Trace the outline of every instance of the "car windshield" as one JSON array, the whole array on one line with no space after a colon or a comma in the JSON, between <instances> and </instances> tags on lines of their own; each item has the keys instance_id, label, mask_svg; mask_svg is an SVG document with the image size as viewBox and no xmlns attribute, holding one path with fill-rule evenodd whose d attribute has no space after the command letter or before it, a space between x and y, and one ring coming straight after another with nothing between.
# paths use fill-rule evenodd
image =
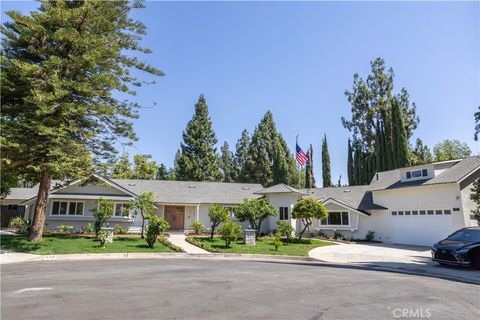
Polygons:
<instances>
[{"instance_id":1,"label":"car windshield","mask_svg":"<svg viewBox=\"0 0 480 320\"><path fill-rule=\"evenodd\" d=\"M454 241L477 242L480 241L480 230L461 230L454 233L446 239Z\"/></svg>"}]
</instances>

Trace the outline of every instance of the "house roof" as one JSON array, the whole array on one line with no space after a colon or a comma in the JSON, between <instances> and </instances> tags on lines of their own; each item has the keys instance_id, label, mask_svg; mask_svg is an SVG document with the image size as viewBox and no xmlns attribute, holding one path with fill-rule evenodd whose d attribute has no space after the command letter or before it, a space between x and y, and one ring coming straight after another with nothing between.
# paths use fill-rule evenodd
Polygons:
<instances>
[{"instance_id":1,"label":"house roof","mask_svg":"<svg viewBox=\"0 0 480 320\"><path fill-rule=\"evenodd\" d=\"M8 195L2 199L11 200L26 200L36 196L38 192L38 185L37 185L32 188L11 188Z\"/></svg>"},{"instance_id":2,"label":"house roof","mask_svg":"<svg viewBox=\"0 0 480 320\"><path fill-rule=\"evenodd\" d=\"M260 184L236 183L208 182L175 181L161 180L143 180L121 179L111 179L112 182L138 195L144 192L151 191L154 195L155 201L161 203L191 204L210 203L235 204L241 203L246 198L259 198L253 193L263 188Z\"/></svg>"},{"instance_id":3,"label":"house roof","mask_svg":"<svg viewBox=\"0 0 480 320\"><path fill-rule=\"evenodd\" d=\"M264 188L253 193L263 195L268 194L285 193L289 193L306 194L306 193L295 188L294 188L282 183L283 184L279 184L266 188Z\"/></svg>"},{"instance_id":4,"label":"house roof","mask_svg":"<svg viewBox=\"0 0 480 320\"><path fill-rule=\"evenodd\" d=\"M304 192L315 199L318 200L324 201L331 198L336 200L358 210L362 211L366 210L383 209L387 209L387 208L374 204L373 201L372 193L370 190L370 186L350 186L348 187L340 187L322 188L302 189L300 190Z\"/></svg>"},{"instance_id":5,"label":"house roof","mask_svg":"<svg viewBox=\"0 0 480 320\"><path fill-rule=\"evenodd\" d=\"M458 161L448 162L451 165L433 178L402 182L400 178L400 169L391 170L377 173L370 185L370 189L375 191L417 186L423 186L439 184L453 183L457 183L480 168L480 156L472 156ZM431 164L435 167L438 166L444 167L447 162L439 162Z\"/></svg>"}]
</instances>

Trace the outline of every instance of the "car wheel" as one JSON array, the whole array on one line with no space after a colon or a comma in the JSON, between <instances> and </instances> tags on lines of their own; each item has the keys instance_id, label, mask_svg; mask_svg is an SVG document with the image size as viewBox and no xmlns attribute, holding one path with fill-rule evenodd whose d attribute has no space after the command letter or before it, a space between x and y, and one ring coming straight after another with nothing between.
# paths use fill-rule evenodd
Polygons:
<instances>
[{"instance_id":1,"label":"car wheel","mask_svg":"<svg viewBox=\"0 0 480 320\"><path fill-rule=\"evenodd\" d=\"M480 269L480 251L475 251L477 252L473 252L471 259L471 263L474 268L479 269Z\"/></svg>"}]
</instances>

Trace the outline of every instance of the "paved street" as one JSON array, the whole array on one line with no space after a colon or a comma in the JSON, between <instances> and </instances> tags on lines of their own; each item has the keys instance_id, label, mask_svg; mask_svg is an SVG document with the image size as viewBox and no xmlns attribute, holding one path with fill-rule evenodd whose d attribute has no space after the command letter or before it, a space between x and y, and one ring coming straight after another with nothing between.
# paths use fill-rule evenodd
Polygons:
<instances>
[{"instance_id":1,"label":"paved street","mask_svg":"<svg viewBox=\"0 0 480 320\"><path fill-rule=\"evenodd\" d=\"M2 319L227 319L393 319L405 309L409 312L426 315L430 314L432 319L479 319L480 286L432 278L384 272L314 266L301 263L258 262L206 259L172 259L132 260L31 262L2 266L1 278L2 282Z\"/></svg>"}]
</instances>

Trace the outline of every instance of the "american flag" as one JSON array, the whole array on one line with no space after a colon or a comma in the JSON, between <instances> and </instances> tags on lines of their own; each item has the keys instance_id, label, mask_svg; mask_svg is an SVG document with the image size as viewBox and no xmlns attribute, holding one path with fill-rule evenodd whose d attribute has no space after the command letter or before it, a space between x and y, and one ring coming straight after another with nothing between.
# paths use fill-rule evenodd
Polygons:
<instances>
[{"instance_id":1,"label":"american flag","mask_svg":"<svg viewBox=\"0 0 480 320\"><path fill-rule=\"evenodd\" d=\"M308 157L303 151L297 143L296 146L296 159L298 163L302 166L304 166L307 161L308 161Z\"/></svg>"}]
</instances>

